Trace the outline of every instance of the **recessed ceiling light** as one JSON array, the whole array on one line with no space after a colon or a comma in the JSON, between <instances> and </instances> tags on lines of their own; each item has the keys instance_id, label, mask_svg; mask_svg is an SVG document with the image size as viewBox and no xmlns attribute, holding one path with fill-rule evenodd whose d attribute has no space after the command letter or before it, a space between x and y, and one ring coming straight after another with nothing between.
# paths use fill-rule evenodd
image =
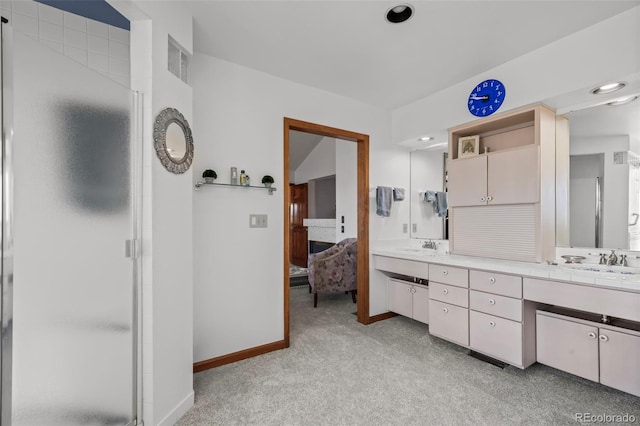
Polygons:
<instances>
[{"instance_id":1,"label":"recessed ceiling light","mask_svg":"<svg viewBox=\"0 0 640 426\"><path fill-rule=\"evenodd\" d=\"M605 94L614 92L621 89L626 86L626 83L622 82L618 82L614 83L611 83L600 86L593 89L591 91L592 94Z\"/></svg>"},{"instance_id":2,"label":"recessed ceiling light","mask_svg":"<svg viewBox=\"0 0 640 426\"><path fill-rule=\"evenodd\" d=\"M407 21L413 14L413 7L407 4L400 4L393 7L387 11L386 18L388 22L393 23L401 23Z\"/></svg>"},{"instance_id":3,"label":"recessed ceiling light","mask_svg":"<svg viewBox=\"0 0 640 426\"><path fill-rule=\"evenodd\" d=\"M421 137L417 140L422 142L427 141L434 140L434 138L430 136L425 136Z\"/></svg>"},{"instance_id":4,"label":"recessed ceiling light","mask_svg":"<svg viewBox=\"0 0 640 426\"><path fill-rule=\"evenodd\" d=\"M611 106L615 106L624 105L634 101L638 99L640 97L637 95L633 96L630 96L618 99L607 103L607 105Z\"/></svg>"}]
</instances>

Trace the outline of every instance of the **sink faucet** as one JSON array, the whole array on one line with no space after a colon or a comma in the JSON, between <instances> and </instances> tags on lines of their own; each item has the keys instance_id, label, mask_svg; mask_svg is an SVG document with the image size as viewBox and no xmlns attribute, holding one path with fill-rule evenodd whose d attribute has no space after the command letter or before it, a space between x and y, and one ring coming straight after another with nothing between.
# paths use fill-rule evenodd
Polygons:
<instances>
[{"instance_id":1,"label":"sink faucet","mask_svg":"<svg viewBox=\"0 0 640 426\"><path fill-rule=\"evenodd\" d=\"M437 243L433 241L431 239L428 241L424 241L422 245L422 248L429 249L437 250Z\"/></svg>"},{"instance_id":2,"label":"sink faucet","mask_svg":"<svg viewBox=\"0 0 640 426\"><path fill-rule=\"evenodd\" d=\"M607 260L607 265L616 265L618 261L618 258L614 250L611 250L611 254L609 256Z\"/></svg>"},{"instance_id":3,"label":"sink faucet","mask_svg":"<svg viewBox=\"0 0 640 426\"><path fill-rule=\"evenodd\" d=\"M608 264L607 263L606 253L600 253L600 255L599 264L604 265Z\"/></svg>"},{"instance_id":4,"label":"sink faucet","mask_svg":"<svg viewBox=\"0 0 640 426\"><path fill-rule=\"evenodd\" d=\"M628 266L627 257L627 255L621 255L619 263L622 266Z\"/></svg>"}]
</instances>

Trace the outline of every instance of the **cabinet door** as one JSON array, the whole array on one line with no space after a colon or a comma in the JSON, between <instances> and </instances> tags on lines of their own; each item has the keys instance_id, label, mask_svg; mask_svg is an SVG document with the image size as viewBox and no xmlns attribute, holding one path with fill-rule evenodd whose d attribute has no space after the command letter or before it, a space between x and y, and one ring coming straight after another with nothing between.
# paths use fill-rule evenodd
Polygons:
<instances>
[{"instance_id":1,"label":"cabinet door","mask_svg":"<svg viewBox=\"0 0 640 426\"><path fill-rule=\"evenodd\" d=\"M536 144L525 148L493 153L488 156L487 195L490 199L489 205L506 204L538 203L540 199L539 194L539 149Z\"/></svg>"},{"instance_id":2,"label":"cabinet door","mask_svg":"<svg viewBox=\"0 0 640 426\"><path fill-rule=\"evenodd\" d=\"M598 328L579 323L547 316L539 313L536 316L537 333L536 331L537 357L538 362L596 382L599 380L598 334Z\"/></svg>"},{"instance_id":3,"label":"cabinet door","mask_svg":"<svg viewBox=\"0 0 640 426\"><path fill-rule=\"evenodd\" d=\"M429 333L435 336L443 338L463 346L468 346L469 340L469 330L468 309L459 307L436 301L432 299L429 302Z\"/></svg>"},{"instance_id":4,"label":"cabinet door","mask_svg":"<svg viewBox=\"0 0 640 426\"><path fill-rule=\"evenodd\" d=\"M412 286L397 280L389 279L387 285L387 291L388 309L391 311L407 317L412 317Z\"/></svg>"},{"instance_id":5,"label":"cabinet door","mask_svg":"<svg viewBox=\"0 0 640 426\"><path fill-rule=\"evenodd\" d=\"M600 329L599 333L600 341L599 347L600 353L600 382L605 385L630 393L640 397L640 336L636 336L606 329Z\"/></svg>"},{"instance_id":6,"label":"cabinet door","mask_svg":"<svg viewBox=\"0 0 640 426\"><path fill-rule=\"evenodd\" d=\"M487 192L487 157L483 155L476 157L449 161L448 182L448 203L450 207L485 205Z\"/></svg>"},{"instance_id":7,"label":"cabinet door","mask_svg":"<svg viewBox=\"0 0 640 426\"><path fill-rule=\"evenodd\" d=\"M414 286L414 290L412 303L413 313L413 319L428 324L429 322L429 315L428 317L429 309L429 293L430 289L418 286Z\"/></svg>"}]
</instances>

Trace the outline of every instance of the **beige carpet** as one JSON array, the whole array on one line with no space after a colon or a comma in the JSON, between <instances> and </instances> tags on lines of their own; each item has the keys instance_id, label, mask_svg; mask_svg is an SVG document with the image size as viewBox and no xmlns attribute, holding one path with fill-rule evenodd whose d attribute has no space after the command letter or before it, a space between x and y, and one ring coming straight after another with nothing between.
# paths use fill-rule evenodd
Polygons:
<instances>
[{"instance_id":1,"label":"beige carpet","mask_svg":"<svg viewBox=\"0 0 640 426\"><path fill-rule=\"evenodd\" d=\"M502 369L468 356L465 349L428 335L428 326L406 318L398 317L366 326L356 323L350 294L321 295L317 310L306 288L291 288L291 348L195 374L196 405L179 421L179 425L490 425L575 425L574 413L615 414L632 413L640 422L640 398L537 364L523 371L513 367Z\"/></svg>"}]
</instances>

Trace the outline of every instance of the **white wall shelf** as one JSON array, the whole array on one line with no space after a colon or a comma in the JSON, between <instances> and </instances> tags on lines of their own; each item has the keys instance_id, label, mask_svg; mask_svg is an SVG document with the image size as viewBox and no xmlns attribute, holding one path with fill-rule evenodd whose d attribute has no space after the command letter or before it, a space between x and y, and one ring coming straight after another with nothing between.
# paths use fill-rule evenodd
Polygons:
<instances>
[{"instance_id":1,"label":"white wall shelf","mask_svg":"<svg viewBox=\"0 0 640 426\"><path fill-rule=\"evenodd\" d=\"M203 181L198 181L195 185L196 190L200 189L203 185L219 186L239 188L246 188L261 189L268 190L270 196L274 194L272 193L278 189L274 187L259 186L241 185L237 185L221 183L210 183Z\"/></svg>"}]
</instances>

